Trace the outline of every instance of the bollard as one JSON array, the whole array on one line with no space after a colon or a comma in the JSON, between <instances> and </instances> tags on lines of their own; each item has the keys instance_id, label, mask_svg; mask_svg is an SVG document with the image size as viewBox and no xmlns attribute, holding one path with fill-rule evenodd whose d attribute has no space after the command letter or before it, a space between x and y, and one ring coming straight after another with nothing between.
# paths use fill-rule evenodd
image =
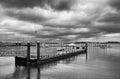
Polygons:
<instances>
[{"instance_id":1,"label":"bollard","mask_svg":"<svg viewBox=\"0 0 120 79\"><path fill-rule=\"evenodd\" d=\"M37 59L39 62L40 58L40 43L41 42L37 41Z\"/></svg>"},{"instance_id":2,"label":"bollard","mask_svg":"<svg viewBox=\"0 0 120 79\"><path fill-rule=\"evenodd\" d=\"M87 46L88 48L88 44L86 42L85 44L86 48L86 52L87 54L87 49L88 49Z\"/></svg>"},{"instance_id":3,"label":"bollard","mask_svg":"<svg viewBox=\"0 0 120 79\"><path fill-rule=\"evenodd\" d=\"M87 60L88 56L88 52L87 49L88 50L87 46L88 48L88 44L86 43L85 42L86 50L86 62Z\"/></svg>"},{"instance_id":4,"label":"bollard","mask_svg":"<svg viewBox=\"0 0 120 79\"><path fill-rule=\"evenodd\" d=\"M29 63L30 57L30 42L28 40L27 47L27 60Z\"/></svg>"}]
</instances>

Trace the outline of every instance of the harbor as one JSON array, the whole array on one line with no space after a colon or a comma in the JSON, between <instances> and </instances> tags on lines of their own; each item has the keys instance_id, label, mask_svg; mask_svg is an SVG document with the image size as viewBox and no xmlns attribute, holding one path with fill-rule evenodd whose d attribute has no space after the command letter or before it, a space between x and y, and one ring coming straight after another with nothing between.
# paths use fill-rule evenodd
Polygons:
<instances>
[{"instance_id":1,"label":"harbor","mask_svg":"<svg viewBox=\"0 0 120 79\"><path fill-rule=\"evenodd\" d=\"M0 79L120 79L120 0L0 0Z\"/></svg>"},{"instance_id":2,"label":"harbor","mask_svg":"<svg viewBox=\"0 0 120 79\"><path fill-rule=\"evenodd\" d=\"M40 44L43 44L38 41L35 45L32 45L32 43L28 42L26 46L27 50L26 49L26 54L24 54L21 52L23 51L19 52L18 51L19 55L17 54L15 56L15 65L18 66L16 65L21 65L25 66L29 65L33 66L40 65L56 61L67 58L78 55L79 54L87 54L87 43L83 43L79 44L83 46L80 47L72 43L70 44L63 45L61 48L57 46L56 51L56 53L52 54L42 55L40 49L41 51L42 47ZM36 46L34 47L36 50L36 52L33 52L37 55L31 55L31 48L32 46ZM17 43L14 45L18 46L20 45L21 47L21 43ZM10 57L13 51L12 52L11 50L10 54L5 54L7 55L5 56L9 55ZM69 51L64 51L68 49L67 48L71 48L70 49ZM49 47L46 48L49 48L52 46L50 44ZM60 53L57 53L58 50ZM21 53L23 54L19 54ZM4 56L3 54L2 56Z\"/></svg>"},{"instance_id":3,"label":"harbor","mask_svg":"<svg viewBox=\"0 0 120 79\"><path fill-rule=\"evenodd\" d=\"M0 78L3 79L22 79L20 78L27 79L42 79L46 78L53 79L53 78L58 79L62 79L64 75L64 78L66 78L70 77L70 79L77 79L82 78L97 79L101 78L102 79L111 79L116 78L114 79L119 79L119 72L118 70L120 69L119 66L120 66L119 61L120 63L119 56L120 58L119 47L120 45L118 44L110 44L112 48L105 48L105 49L98 47L88 46L88 57L86 60L86 54L79 54L75 56L67 57L67 58L52 62L36 66L32 66L32 67L29 65L26 66L18 65L16 67L15 62L15 56L5 57L5 56L0 57L0 72L1 70Z\"/></svg>"}]
</instances>

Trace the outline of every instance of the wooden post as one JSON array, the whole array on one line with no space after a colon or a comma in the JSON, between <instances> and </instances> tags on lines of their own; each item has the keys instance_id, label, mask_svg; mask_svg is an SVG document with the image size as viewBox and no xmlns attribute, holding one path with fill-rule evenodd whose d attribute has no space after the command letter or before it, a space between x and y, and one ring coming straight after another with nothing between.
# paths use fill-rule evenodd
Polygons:
<instances>
[{"instance_id":1,"label":"wooden post","mask_svg":"<svg viewBox=\"0 0 120 79\"><path fill-rule=\"evenodd\" d=\"M28 40L27 47L27 60L29 63L30 57L30 42Z\"/></svg>"},{"instance_id":2,"label":"wooden post","mask_svg":"<svg viewBox=\"0 0 120 79\"><path fill-rule=\"evenodd\" d=\"M88 54L88 47L87 49L88 45L86 41L85 45L86 47L85 51L86 49L86 60L87 62Z\"/></svg>"},{"instance_id":3,"label":"wooden post","mask_svg":"<svg viewBox=\"0 0 120 79\"><path fill-rule=\"evenodd\" d=\"M85 43L86 52L87 54L87 47L88 47L87 43Z\"/></svg>"},{"instance_id":4,"label":"wooden post","mask_svg":"<svg viewBox=\"0 0 120 79\"><path fill-rule=\"evenodd\" d=\"M40 58L40 43L41 42L37 41L37 59L39 62Z\"/></svg>"}]
</instances>

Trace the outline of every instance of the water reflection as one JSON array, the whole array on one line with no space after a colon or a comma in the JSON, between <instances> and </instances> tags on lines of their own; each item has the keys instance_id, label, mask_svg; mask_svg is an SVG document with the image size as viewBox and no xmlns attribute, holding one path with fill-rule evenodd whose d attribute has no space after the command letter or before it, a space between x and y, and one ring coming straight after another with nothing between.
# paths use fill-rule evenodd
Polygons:
<instances>
[{"instance_id":1,"label":"water reflection","mask_svg":"<svg viewBox=\"0 0 120 79\"><path fill-rule=\"evenodd\" d=\"M14 72L11 78L8 79L25 79L26 76L26 79L32 79L33 77L37 79L41 79L41 78L40 74L41 70L48 69L53 66L56 66L61 63L64 64L68 64L74 61L76 61L78 56L74 56L74 57L67 58L63 60L57 61L50 63L42 65L41 65L34 67L32 65L32 67L28 65L28 66L25 67L23 66L16 65L15 71ZM36 73L36 78L34 74L34 76L30 76L33 74Z\"/></svg>"},{"instance_id":2,"label":"water reflection","mask_svg":"<svg viewBox=\"0 0 120 79\"><path fill-rule=\"evenodd\" d=\"M29 71L27 70L31 70L26 68L27 67L16 67L15 70L11 76L11 78L9 76L9 79L19 79L23 78L27 75L25 74L29 72ZM28 71L28 72L27 72L27 71Z\"/></svg>"},{"instance_id":3,"label":"water reflection","mask_svg":"<svg viewBox=\"0 0 120 79\"><path fill-rule=\"evenodd\" d=\"M68 64L72 62L77 60L77 56L75 56L73 57L67 58L63 60L59 61L59 63Z\"/></svg>"},{"instance_id":4,"label":"water reflection","mask_svg":"<svg viewBox=\"0 0 120 79\"><path fill-rule=\"evenodd\" d=\"M29 66L27 66L27 79L30 79L31 75L30 74L31 67Z\"/></svg>"},{"instance_id":5,"label":"water reflection","mask_svg":"<svg viewBox=\"0 0 120 79\"><path fill-rule=\"evenodd\" d=\"M14 63L14 58L0 58L0 79L68 79L66 78L73 79L120 79L120 52L119 54L120 48L120 44L118 48L118 45L117 48L112 46L112 48L108 48L104 49L103 48L95 47L94 48L90 47L88 49L88 53L86 54L76 56L62 60L51 63L45 64L46 65L41 65L36 67L32 67L28 66L27 67L19 66L15 67L13 61ZM4 62L2 61L5 60Z\"/></svg>"},{"instance_id":6,"label":"water reflection","mask_svg":"<svg viewBox=\"0 0 120 79\"><path fill-rule=\"evenodd\" d=\"M37 69L37 79L40 79L40 66L38 66Z\"/></svg>"}]
</instances>

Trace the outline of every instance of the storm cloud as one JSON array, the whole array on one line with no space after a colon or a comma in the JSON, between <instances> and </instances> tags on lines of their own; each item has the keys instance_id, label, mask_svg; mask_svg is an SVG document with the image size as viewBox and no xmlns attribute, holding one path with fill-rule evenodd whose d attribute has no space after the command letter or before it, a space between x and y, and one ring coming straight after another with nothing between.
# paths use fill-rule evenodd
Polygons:
<instances>
[{"instance_id":1,"label":"storm cloud","mask_svg":"<svg viewBox=\"0 0 120 79\"><path fill-rule=\"evenodd\" d=\"M95 39L102 39L104 36L104 40L111 40L114 37L112 36L117 34L117 38L115 39L119 40L119 36L120 32L119 33L120 27L120 13L119 8L120 10L120 4L119 6L120 1L118 0L71 0L24 0L0 0L0 34L3 35L7 34L12 33L11 39L13 38L15 39L16 38L43 39L55 39L68 40ZM111 39L107 39L107 37L111 38ZM3 40L5 38L4 36Z\"/></svg>"},{"instance_id":2,"label":"storm cloud","mask_svg":"<svg viewBox=\"0 0 120 79\"><path fill-rule=\"evenodd\" d=\"M120 0L110 0L109 5L119 10L120 10Z\"/></svg>"},{"instance_id":3,"label":"storm cloud","mask_svg":"<svg viewBox=\"0 0 120 79\"><path fill-rule=\"evenodd\" d=\"M33 1L29 0L8 0L10 1L6 0L0 0L0 2L3 6L7 7L16 8L29 8L27 7L32 8L36 6L44 8L48 8L45 6L49 6L56 10L70 10L70 8L74 1L70 0L31 0Z\"/></svg>"}]
</instances>

